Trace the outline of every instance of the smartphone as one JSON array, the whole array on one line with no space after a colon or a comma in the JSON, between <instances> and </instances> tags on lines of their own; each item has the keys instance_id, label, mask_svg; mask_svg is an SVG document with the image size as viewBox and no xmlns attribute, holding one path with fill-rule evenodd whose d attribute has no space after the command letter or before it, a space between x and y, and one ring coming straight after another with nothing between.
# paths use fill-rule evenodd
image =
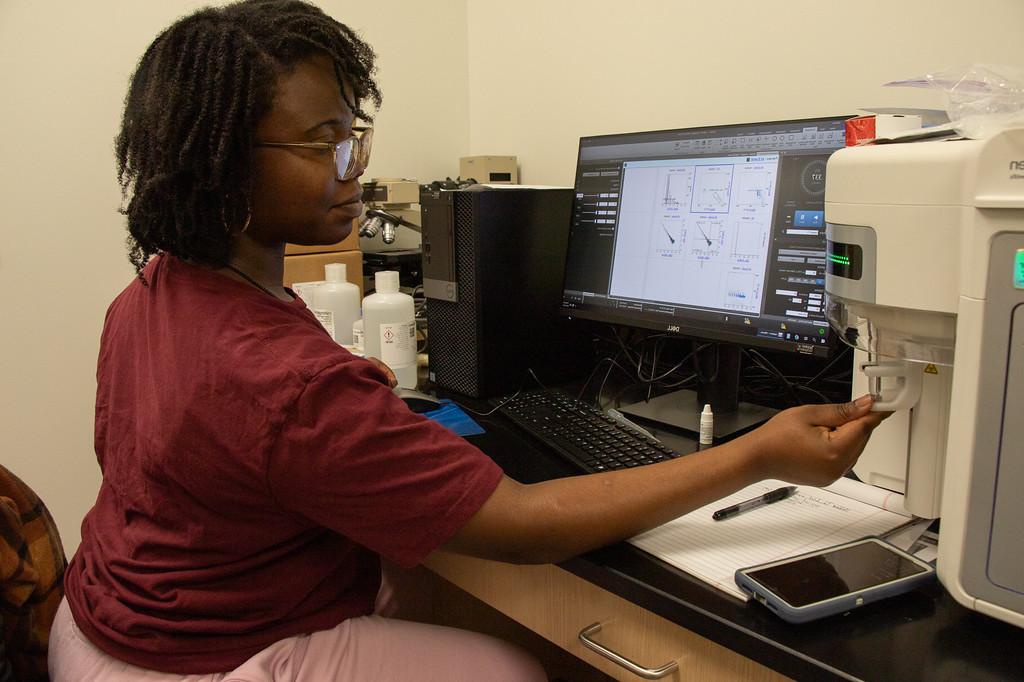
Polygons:
<instances>
[{"instance_id":1,"label":"smartphone","mask_svg":"<svg viewBox=\"0 0 1024 682\"><path fill-rule=\"evenodd\" d=\"M884 598L909 591L935 578L934 566L875 537L862 539L788 558L736 570L735 581L740 588L785 620L792 623L803 623L850 610Z\"/></svg>"}]
</instances>

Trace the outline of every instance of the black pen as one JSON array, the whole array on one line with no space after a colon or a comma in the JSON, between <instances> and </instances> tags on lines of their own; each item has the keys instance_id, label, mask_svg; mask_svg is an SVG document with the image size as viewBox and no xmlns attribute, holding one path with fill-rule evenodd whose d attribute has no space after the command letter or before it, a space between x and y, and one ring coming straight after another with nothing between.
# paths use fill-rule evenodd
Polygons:
<instances>
[{"instance_id":1,"label":"black pen","mask_svg":"<svg viewBox=\"0 0 1024 682\"><path fill-rule=\"evenodd\" d=\"M786 486L771 491L755 498L735 504L714 512L712 516L713 520L718 521L730 518L737 515L763 506L769 504L783 500L793 495L797 490L797 486Z\"/></svg>"}]
</instances>

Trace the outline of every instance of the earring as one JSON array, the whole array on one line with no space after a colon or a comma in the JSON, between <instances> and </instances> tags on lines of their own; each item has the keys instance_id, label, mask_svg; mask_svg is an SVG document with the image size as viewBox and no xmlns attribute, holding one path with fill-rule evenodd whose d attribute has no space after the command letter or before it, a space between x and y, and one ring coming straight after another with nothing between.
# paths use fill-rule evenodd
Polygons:
<instances>
[{"instance_id":1,"label":"earring","mask_svg":"<svg viewBox=\"0 0 1024 682\"><path fill-rule=\"evenodd\" d=\"M226 217L226 210L228 201L226 196L222 201L221 210L222 224L226 233L230 235L233 232ZM245 233L249 227L251 222L251 207L249 204L248 198L246 198L246 207L247 211L244 223L239 233Z\"/></svg>"}]
</instances>

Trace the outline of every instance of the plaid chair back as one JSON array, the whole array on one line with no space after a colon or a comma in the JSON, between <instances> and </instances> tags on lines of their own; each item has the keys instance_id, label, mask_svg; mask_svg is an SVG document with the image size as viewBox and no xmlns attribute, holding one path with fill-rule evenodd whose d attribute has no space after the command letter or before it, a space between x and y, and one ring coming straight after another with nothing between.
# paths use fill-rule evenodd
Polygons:
<instances>
[{"instance_id":1,"label":"plaid chair back","mask_svg":"<svg viewBox=\"0 0 1024 682\"><path fill-rule=\"evenodd\" d=\"M0 682L7 668L16 680L31 682L48 680L47 665L47 650L50 628L63 594L63 578L67 563L57 529L49 512L35 493L15 475L0 464L0 614L6 661L0 661Z\"/></svg>"}]
</instances>

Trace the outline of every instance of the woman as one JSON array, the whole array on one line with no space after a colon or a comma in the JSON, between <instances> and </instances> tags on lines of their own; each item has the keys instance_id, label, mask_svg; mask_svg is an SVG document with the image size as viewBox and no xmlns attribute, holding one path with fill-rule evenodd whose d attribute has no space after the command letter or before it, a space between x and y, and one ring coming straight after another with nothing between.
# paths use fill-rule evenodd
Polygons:
<instances>
[{"instance_id":1,"label":"woman","mask_svg":"<svg viewBox=\"0 0 1024 682\"><path fill-rule=\"evenodd\" d=\"M303 304L282 283L284 243L331 244L344 239L361 210L359 177L367 162L371 132L353 132L355 119L371 120L364 103L380 104L371 50L344 26L303 2L251 0L186 16L158 37L143 56L131 84L116 152L127 204L130 256L140 275L109 307L97 371L96 452L104 477L96 503L82 524L82 543L67 572L66 595L51 636L50 672L55 680L203 680L460 679L543 680L538 664L508 645L470 633L373 616L382 556L410 567L438 547L497 560L551 562L636 534L766 477L816 485L830 482L851 467L879 416L869 413L870 401L787 410L756 432L695 456L632 470L522 485L505 477L487 457L443 428L408 411L389 389L394 382L378 365L352 356L332 342Z\"/></svg>"}]
</instances>

